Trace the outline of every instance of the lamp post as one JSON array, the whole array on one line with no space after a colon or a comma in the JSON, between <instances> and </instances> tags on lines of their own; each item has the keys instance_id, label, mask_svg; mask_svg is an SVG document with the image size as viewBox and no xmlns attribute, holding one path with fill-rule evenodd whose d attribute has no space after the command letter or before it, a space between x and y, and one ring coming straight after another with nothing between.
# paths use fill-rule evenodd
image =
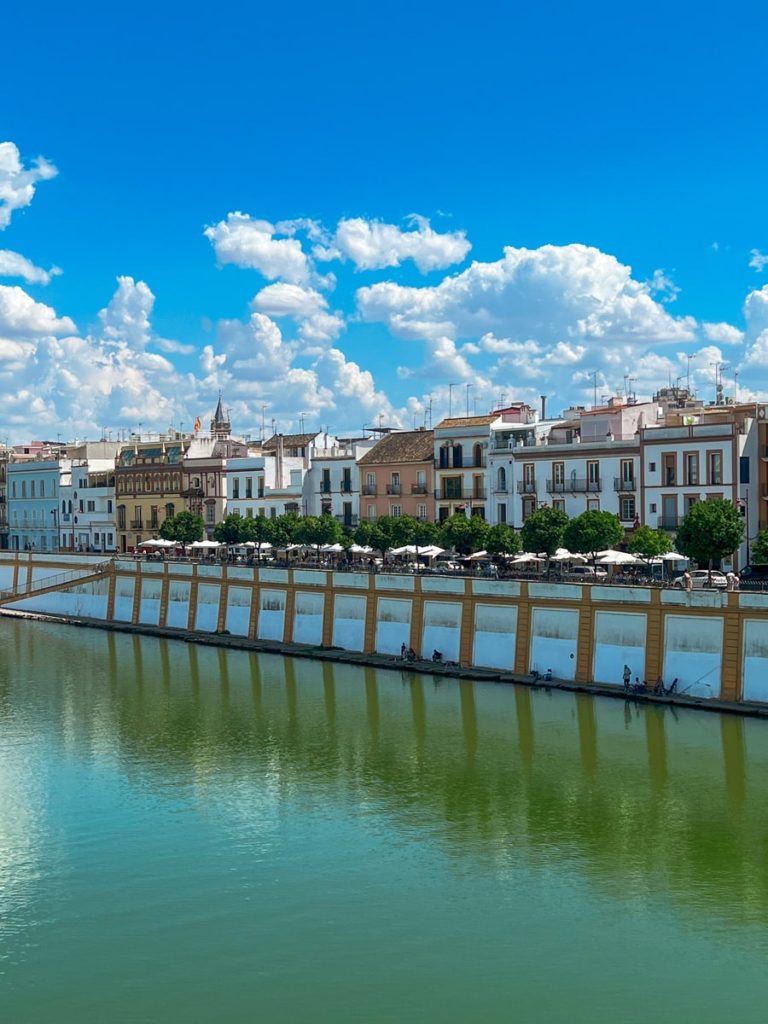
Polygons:
<instances>
[{"instance_id":1,"label":"lamp post","mask_svg":"<svg viewBox=\"0 0 768 1024\"><path fill-rule=\"evenodd\" d=\"M54 522L55 540L55 545L54 550L59 551L60 547L59 543L58 524L58 508L56 505L51 511L53 518Z\"/></svg>"}]
</instances>

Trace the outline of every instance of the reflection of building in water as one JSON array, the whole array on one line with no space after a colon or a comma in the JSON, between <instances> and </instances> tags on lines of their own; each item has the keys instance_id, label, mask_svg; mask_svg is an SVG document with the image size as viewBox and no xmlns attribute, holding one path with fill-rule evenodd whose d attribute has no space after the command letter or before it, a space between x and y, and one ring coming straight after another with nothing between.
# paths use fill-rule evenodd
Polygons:
<instances>
[{"instance_id":1,"label":"reflection of building in water","mask_svg":"<svg viewBox=\"0 0 768 1024\"><path fill-rule=\"evenodd\" d=\"M687 909L734 918L768 920L768 879L761 833L768 769L767 723L701 713L634 706L626 729L623 702L508 686L479 686L443 678L439 683L412 674L246 653L160 640L8 620L6 652L10 675L0 702L0 716L13 716L23 705L32 729L51 698L65 701L67 753L87 758L104 749L120 761L127 779L139 772L146 786L189 785L197 801L220 800L229 781L238 778L238 828L279 816L280 802L311 793L312 800L351 805L350 814L369 807L426 832L455 856L475 857L492 866L500 848L514 849L517 860L532 866L577 869L595 886L624 889L627 878L643 878L651 863L658 895L683 906L695 877L696 898Z\"/></svg>"}]
</instances>

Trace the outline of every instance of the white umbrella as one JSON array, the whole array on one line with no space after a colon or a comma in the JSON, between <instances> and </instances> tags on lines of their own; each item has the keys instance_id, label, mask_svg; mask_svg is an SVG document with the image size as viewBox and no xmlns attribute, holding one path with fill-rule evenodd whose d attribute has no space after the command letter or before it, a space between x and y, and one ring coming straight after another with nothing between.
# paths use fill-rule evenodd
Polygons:
<instances>
[{"instance_id":1,"label":"white umbrella","mask_svg":"<svg viewBox=\"0 0 768 1024\"><path fill-rule=\"evenodd\" d=\"M603 565L612 565L616 566L620 565L637 564L641 561L633 555L628 553L614 550L603 551L596 560L596 564Z\"/></svg>"},{"instance_id":2,"label":"white umbrella","mask_svg":"<svg viewBox=\"0 0 768 1024\"><path fill-rule=\"evenodd\" d=\"M573 553L564 548L558 548L554 555L550 556L550 561L560 562L569 561L586 562L587 560L584 555L577 553Z\"/></svg>"},{"instance_id":3,"label":"white umbrella","mask_svg":"<svg viewBox=\"0 0 768 1024\"><path fill-rule=\"evenodd\" d=\"M675 552L667 552L667 553L654 557L650 560L652 564L659 564L660 562L673 561L683 561L687 562L689 561L688 557Z\"/></svg>"},{"instance_id":4,"label":"white umbrella","mask_svg":"<svg viewBox=\"0 0 768 1024\"><path fill-rule=\"evenodd\" d=\"M414 550L418 555L430 558L433 558L445 553L447 550L435 545L429 545L422 547L416 546Z\"/></svg>"},{"instance_id":5,"label":"white umbrella","mask_svg":"<svg viewBox=\"0 0 768 1024\"><path fill-rule=\"evenodd\" d=\"M344 549L342 545L338 543L327 545L321 546L321 551L324 553L341 553Z\"/></svg>"},{"instance_id":6,"label":"white umbrella","mask_svg":"<svg viewBox=\"0 0 768 1024\"><path fill-rule=\"evenodd\" d=\"M491 557L486 550L481 550L470 555L467 560L470 561L481 560L485 560Z\"/></svg>"},{"instance_id":7,"label":"white umbrella","mask_svg":"<svg viewBox=\"0 0 768 1024\"><path fill-rule=\"evenodd\" d=\"M517 556L512 560L511 564L538 563L545 561L545 558L532 553L524 553Z\"/></svg>"},{"instance_id":8,"label":"white umbrella","mask_svg":"<svg viewBox=\"0 0 768 1024\"><path fill-rule=\"evenodd\" d=\"M357 554L372 554L374 549L368 546L363 546L356 544L352 544L348 549L350 553Z\"/></svg>"},{"instance_id":9,"label":"white umbrella","mask_svg":"<svg viewBox=\"0 0 768 1024\"><path fill-rule=\"evenodd\" d=\"M210 550L217 549L222 546L219 542L207 540L192 542L190 545L190 549L201 550Z\"/></svg>"}]
</instances>

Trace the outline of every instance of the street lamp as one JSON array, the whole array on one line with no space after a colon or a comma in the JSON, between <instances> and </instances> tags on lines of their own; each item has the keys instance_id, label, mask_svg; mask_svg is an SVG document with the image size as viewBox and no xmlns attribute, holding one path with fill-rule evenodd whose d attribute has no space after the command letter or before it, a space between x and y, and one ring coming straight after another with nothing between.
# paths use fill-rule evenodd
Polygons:
<instances>
[{"instance_id":1,"label":"street lamp","mask_svg":"<svg viewBox=\"0 0 768 1024\"><path fill-rule=\"evenodd\" d=\"M58 524L58 507L56 507L51 510L51 513L54 518L55 544L54 550L58 551L60 547L59 543Z\"/></svg>"}]
</instances>

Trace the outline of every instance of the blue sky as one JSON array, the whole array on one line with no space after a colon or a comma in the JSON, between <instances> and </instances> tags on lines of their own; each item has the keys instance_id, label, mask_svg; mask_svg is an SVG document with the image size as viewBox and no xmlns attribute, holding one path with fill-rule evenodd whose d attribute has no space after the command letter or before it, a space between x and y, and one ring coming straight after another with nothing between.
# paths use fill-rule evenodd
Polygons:
<instances>
[{"instance_id":1,"label":"blue sky","mask_svg":"<svg viewBox=\"0 0 768 1024\"><path fill-rule=\"evenodd\" d=\"M614 4L474 5L459 9L440 4L218 5L204 13L179 4L121 7L43 5L4 12L4 56L0 66L0 137L18 150L19 174L6 148L6 190L41 155L57 169L35 184L34 198L9 212L0 247L44 269L61 268L46 285L15 258L0 258L0 381L9 435L90 433L98 426L161 428L210 414L221 386L238 427L250 431L260 420L262 404L283 430L294 428L299 415L344 431L382 418L407 426L423 421L428 394L438 416L445 408L448 382L470 383L480 410L505 396L550 395L556 406L591 396L588 374L597 370L603 395L633 374L640 393L681 374L691 352L694 384L708 397L717 360L738 371L739 394L768 395L768 267L768 222L765 199L765 8L736 3L707 18L692 3L623 9ZM246 215L233 239L231 213Z\"/></svg>"}]
</instances>

